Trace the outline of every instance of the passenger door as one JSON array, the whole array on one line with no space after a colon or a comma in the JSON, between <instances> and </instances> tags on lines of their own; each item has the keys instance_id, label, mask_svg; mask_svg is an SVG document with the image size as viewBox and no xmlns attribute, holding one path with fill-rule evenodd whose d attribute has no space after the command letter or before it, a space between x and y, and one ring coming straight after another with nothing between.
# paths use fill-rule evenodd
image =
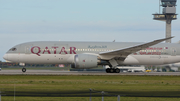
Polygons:
<instances>
[{"instance_id":1,"label":"passenger door","mask_svg":"<svg viewBox=\"0 0 180 101\"><path fill-rule=\"evenodd\" d=\"M34 46L31 44L29 44L25 46L25 54L31 54L31 48Z\"/></svg>"},{"instance_id":2,"label":"passenger door","mask_svg":"<svg viewBox=\"0 0 180 101\"><path fill-rule=\"evenodd\" d=\"M177 51L176 48L171 48L171 56L176 56Z\"/></svg>"}]
</instances>

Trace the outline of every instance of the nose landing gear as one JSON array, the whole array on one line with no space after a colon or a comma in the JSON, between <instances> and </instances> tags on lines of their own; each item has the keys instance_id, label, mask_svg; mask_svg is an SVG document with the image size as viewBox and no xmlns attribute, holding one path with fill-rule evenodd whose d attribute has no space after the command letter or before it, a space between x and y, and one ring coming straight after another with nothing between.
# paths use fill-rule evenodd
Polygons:
<instances>
[{"instance_id":1,"label":"nose landing gear","mask_svg":"<svg viewBox=\"0 0 180 101\"><path fill-rule=\"evenodd\" d=\"M26 72L25 63L19 63L20 66L23 66L22 71L22 72Z\"/></svg>"}]
</instances>

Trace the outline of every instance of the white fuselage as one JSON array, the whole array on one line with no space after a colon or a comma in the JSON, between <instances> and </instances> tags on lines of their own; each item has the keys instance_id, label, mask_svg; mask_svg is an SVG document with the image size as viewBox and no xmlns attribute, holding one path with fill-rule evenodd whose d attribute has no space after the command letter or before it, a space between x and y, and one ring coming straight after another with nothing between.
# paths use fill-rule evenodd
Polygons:
<instances>
[{"instance_id":1,"label":"white fuselage","mask_svg":"<svg viewBox=\"0 0 180 101\"><path fill-rule=\"evenodd\" d=\"M104 56L98 53L103 52L110 51L123 48L130 46L132 46L141 43L125 42L29 42L31 43L26 43L20 44L15 46L11 49L4 55L4 59L8 60L8 61L21 63L34 64L60 64L58 63L65 64L73 64L74 62L74 56L77 54L89 54L97 56L101 58L101 60L109 60L111 56L108 55ZM131 54L126 57L124 61L120 60L116 60L119 65L123 64L124 65L159 65L173 63L180 62L180 57L179 52L180 48L179 44L165 44L161 43L139 51Z\"/></svg>"}]
</instances>

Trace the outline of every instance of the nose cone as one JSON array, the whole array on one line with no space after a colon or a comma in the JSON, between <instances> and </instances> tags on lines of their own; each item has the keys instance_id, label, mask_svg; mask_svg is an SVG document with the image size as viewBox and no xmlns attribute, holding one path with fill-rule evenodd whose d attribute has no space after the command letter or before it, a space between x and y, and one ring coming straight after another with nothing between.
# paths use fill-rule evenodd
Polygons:
<instances>
[{"instance_id":1,"label":"nose cone","mask_svg":"<svg viewBox=\"0 0 180 101\"><path fill-rule=\"evenodd\" d=\"M8 60L8 54L5 54L3 57L3 59Z\"/></svg>"}]
</instances>

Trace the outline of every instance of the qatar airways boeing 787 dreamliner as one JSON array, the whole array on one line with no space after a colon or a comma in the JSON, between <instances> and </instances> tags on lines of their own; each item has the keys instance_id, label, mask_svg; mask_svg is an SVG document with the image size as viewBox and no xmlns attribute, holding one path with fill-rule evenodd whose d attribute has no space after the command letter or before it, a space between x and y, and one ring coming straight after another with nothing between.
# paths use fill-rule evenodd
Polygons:
<instances>
[{"instance_id":1,"label":"qatar airways boeing 787 dreamliner","mask_svg":"<svg viewBox=\"0 0 180 101\"><path fill-rule=\"evenodd\" d=\"M46 41L32 42L24 43L17 45L13 47L5 54L3 58L8 61L15 62L17 62L24 65L27 64L71 64L72 69L73 68L95 68L99 65L108 65L112 68L105 69L107 73L118 73L121 71L116 67L119 65L159 65L180 62L180 44L164 43L159 43L164 41L173 38L172 37L168 38L161 39L146 43L128 42L72 42L50 41ZM26 72L26 68L24 66L21 71Z\"/></svg>"}]
</instances>

